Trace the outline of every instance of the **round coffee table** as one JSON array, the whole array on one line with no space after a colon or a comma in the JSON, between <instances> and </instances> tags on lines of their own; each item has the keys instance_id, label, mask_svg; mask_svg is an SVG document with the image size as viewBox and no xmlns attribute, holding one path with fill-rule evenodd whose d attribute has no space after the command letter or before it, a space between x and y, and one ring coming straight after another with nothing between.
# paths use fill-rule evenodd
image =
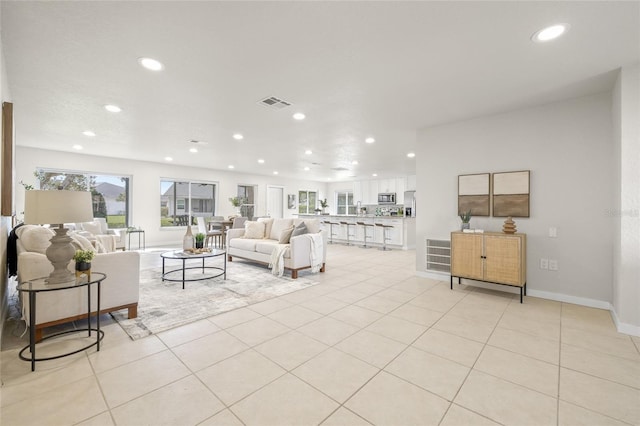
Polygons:
<instances>
[{"instance_id":1,"label":"round coffee table","mask_svg":"<svg viewBox=\"0 0 640 426\"><path fill-rule=\"evenodd\" d=\"M166 252L161 254L162 260L162 281L182 282L182 289L185 289L185 282L200 281L215 278L221 276L226 280L227 259L225 250L213 249L211 251L197 254L186 253L180 250ZM223 267L217 266L205 266L205 259L217 257L222 256L224 260ZM165 270L165 259L176 260L182 261L181 268L169 270ZM186 270L192 269L202 269L202 277L192 278L194 277L187 278L185 274ZM186 260L201 260L201 265L197 266L186 266ZM169 276L177 272L181 272L181 278L170 278ZM207 270L212 270L212 273L205 273Z\"/></svg>"}]
</instances>

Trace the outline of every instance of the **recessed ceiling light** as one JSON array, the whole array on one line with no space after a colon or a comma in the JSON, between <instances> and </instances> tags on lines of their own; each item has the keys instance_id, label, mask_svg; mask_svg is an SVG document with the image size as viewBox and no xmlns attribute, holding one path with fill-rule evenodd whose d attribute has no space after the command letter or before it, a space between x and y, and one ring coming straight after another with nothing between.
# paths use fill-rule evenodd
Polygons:
<instances>
[{"instance_id":1,"label":"recessed ceiling light","mask_svg":"<svg viewBox=\"0 0 640 426\"><path fill-rule=\"evenodd\" d=\"M564 23L555 24L542 29L533 34L531 38L534 42L545 42L553 40L559 37L565 33L569 29L569 25Z\"/></svg>"},{"instance_id":2,"label":"recessed ceiling light","mask_svg":"<svg viewBox=\"0 0 640 426\"><path fill-rule=\"evenodd\" d=\"M365 142L368 144L370 144L375 142L375 139L371 137L369 137L365 139Z\"/></svg>"},{"instance_id":3,"label":"recessed ceiling light","mask_svg":"<svg viewBox=\"0 0 640 426\"><path fill-rule=\"evenodd\" d=\"M352 165L358 165L359 164L357 160L353 160L352 163Z\"/></svg>"},{"instance_id":4,"label":"recessed ceiling light","mask_svg":"<svg viewBox=\"0 0 640 426\"><path fill-rule=\"evenodd\" d=\"M234 169L235 168L234 165L228 165L228 169Z\"/></svg>"},{"instance_id":5,"label":"recessed ceiling light","mask_svg":"<svg viewBox=\"0 0 640 426\"><path fill-rule=\"evenodd\" d=\"M166 162L167 161L169 162L173 161L173 158L169 156L168 156L164 158Z\"/></svg>"},{"instance_id":6,"label":"recessed ceiling light","mask_svg":"<svg viewBox=\"0 0 640 426\"><path fill-rule=\"evenodd\" d=\"M236 140L241 140L243 139L243 135L239 133L235 133L234 135L233 133L233 138Z\"/></svg>"},{"instance_id":7,"label":"recessed ceiling light","mask_svg":"<svg viewBox=\"0 0 640 426\"><path fill-rule=\"evenodd\" d=\"M105 105L104 107L107 111L115 113L121 112L121 108L115 105L108 104L110 105Z\"/></svg>"},{"instance_id":8,"label":"recessed ceiling light","mask_svg":"<svg viewBox=\"0 0 640 426\"><path fill-rule=\"evenodd\" d=\"M373 173L372 175L373 177L377 177L379 175L377 173Z\"/></svg>"},{"instance_id":9,"label":"recessed ceiling light","mask_svg":"<svg viewBox=\"0 0 640 426\"><path fill-rule=\"evenodd\" d=\"M95 137L96 135L93 131L87 130L83 132L83 135L90 137Z\"/></svg>"},{"instance_id":10,"label":"recessed ceiling light","mask_svg":"<svg viewBox=\"0 0 640 426\"><path fill-rule=\"evenodd\" d=\"M258 159L258 163L263 164L265 163L265 160L263 159Z\"/></svg>"},{"instance_id":11,"label":"recessed ceiling light","mask_svg":"<svg viewBox=\"0 0 640 426\"><path fill-rule=\"evenodd\" d=\"M298 112L292 115L295 120L304 120L306 117L304 113Z\"/></svg>"},{"instance_id":12,"label":"recessed ceiling light","mask_svg":"<svg viewBox=\"0 0 640 426\"><path fill-rule=\"evenodd\" d=\"M191 148L188 150L192 153L197 153L198 151L198 149L196 148Z\"/></svg>"},{"instance_id":13,"label":"recessed ceiling light","mask_svg":"<svg viewBox=\"0 0 640 426\"><path fill-rule=\"evenodd\" d=\"M311 169L308 167L304 167L304 171L308 171Z\"/></svg>"},{"instance_id":14,"label":"recessed ceiling light","mask_svg":"<svg viewBox=\"0 0 640 426\"><path fill-rule=\"evenodd\" d=\"M163 69L164 65L160 62L154 59L150 58L138 58L138 61L140 65L149 70L155 71L159 71Z\"/></svg>"},{"instance_id":15,"label":"recessed ceiling light","mask_svg":"<svg viewBox=\"0 0 640 426\"><path fill-rule=\"evenodd\" d=\"M310 150L306 150L305 153L307 155L311 155L313 152Z\"/></svg>"},{"instance_id":16,"label":"recessed ceiling light","mask_svg":"<svg viewBox=\"0 0 640 426\"><path fill-rule=\"evenodd\" d=\"M275 175L278 175L278 171L273 171L274 176Z\"/></svg>"},{"instance_id":17,"label":"recessed ceiling light","mask_svg":"<svg viewBox=\"0 0 640 426\"><path fill-rule=\"evenodd\" d=\"M411 152L407 154L407 157L409 158L413 158L417 155L415 153Z\"/></svg>"},{"instance_id":18,"label":"recessed ceiling light","mask_svg":"<svg viewBox=\"0 0 640 426\"><path fill-rule=\"evenodd\" d=\"M73 144L73 149L77 150L81 150L84 148L80 145L76 145L78 144L74 145Z\"/></svg>"}]
</instances>

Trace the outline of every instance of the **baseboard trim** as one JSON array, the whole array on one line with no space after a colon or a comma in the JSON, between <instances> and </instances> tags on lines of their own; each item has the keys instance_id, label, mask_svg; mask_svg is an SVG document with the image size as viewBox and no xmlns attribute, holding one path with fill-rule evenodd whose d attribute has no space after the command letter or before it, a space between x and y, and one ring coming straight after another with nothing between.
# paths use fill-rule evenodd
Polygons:
<instances>
[{"instance_id":1,"label":"baseboard trim","mask_svg":"<svg viewBox=\"0 0 640 426\"><path fill-rule=\"evenodd\" d=\"M600 300L580 297L558 293L536 290L527 288L527 295L557 301L575 304L578 305L602 309L611 310L611 305L609 302Z\"/></svg>"},{"instance_id":2,"label":"baseboard trim","mask_svg":"<svg viewBox=\"0 0 640 426\"><path fill-rule=\"evenodd\" d=\"M618 332L634 336L640 337L640 327L632 324L620 322L616 312L613 305L610 310L614 323Z\"/></svg>"},{"instance_id":3,"label":"baseboard trim","mask_svg":"<svg viewBox=\"0 0 640 426\"><path fill-rule=\"evenodd\" d=\"M610 302L594 299L580 297L569 295L538 290L527 288L527 295L544 299L568 303L589 307L608 310L611 314L615 325L618 332L629 335L640 337L640 327L632 324L626 323L620 321L614 308ZM416 271L416 276L448 282L451 274L426 271ZM474 282L473 286L495 289L497 285L483 287L482 282ZM509 286L503 289L508 292L513 292Z\"/></svg>"}]
</instances>

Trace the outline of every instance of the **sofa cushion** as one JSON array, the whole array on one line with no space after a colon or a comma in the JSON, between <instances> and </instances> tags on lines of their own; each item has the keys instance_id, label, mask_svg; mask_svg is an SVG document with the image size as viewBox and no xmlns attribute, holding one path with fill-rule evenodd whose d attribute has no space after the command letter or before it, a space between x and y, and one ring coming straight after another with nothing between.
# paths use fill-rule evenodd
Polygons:
<instances>
[{"instance_id":1,"label":"sofa cushion","mask_svg":"<svg viewBox=\"0 0 640 426\"><path fill-rule=\"evenodd\" d=\"M253 221L245 221L245 232L243 238L248 239L260 239L264 238L265 232L265 223L261 222Z\"/></svg>"},{"instance_id":2,"label":"sofa cushion","mask_svg":"<svg viewBox=\"0 0 640 426\"><path fill-rule=\"evenodd\" d=\"M274 219L272 218L258 218L257 221L265 223L265 237L263 238L270 238L271 232L272 227Z\"/></svg>"},{"instance_id":3,"label":"sofa cushion","mask_svg":"<svg viewBox=\"0 0 640 426\"><path fill-rule=\"evenodd\" d=\"M305 224L307 228L309 233L313 233L314 234L320 232L320 223L319 219L294 219L294 226L298 226L301 222Z\"/></svg>"},{"instance_id":4,"label":"sofa cushion","mask_svg":"<svg viewBox=\"0 0 640 426\"><path fill-rule=\"evenodd\" d=\"M293 223L293 219L284 219L278 218L280 219L274 219L272 226L271 231L268 238L277 241L279 240L281 232L285 229L291 227Z\"/></svg>"},{"instance_id":5,"label":"sofa cushion","mask_svg":"<svg viewBox=\"0 0 640 426\"><path fill-rule=\"evenodd\" d=\"M305 224L304 223L300 223L299 225L295 227L291 235L291 238L308 233L308 230Z\"/></svg>"},{"instance_id":6,"label":"sofa cushion","mask_svg":"<svg viewBox=\"0 0 640 426\"><path fill-rule=\"evenodd\" d=\"M53 230L43 227L35 225L25 225L17 230L16 233L22 245L26 251L46 254L46 250L50 245L50 240L55 234Z\"/></svg>"},{"instance_id":7,"label":"sofa cushion","mask_svg":"<svg viewBox=\"0 0 640 426\"><path fill-rule=\"evenodd\" d=\"M256 246L256 252L268 255L271 255L273 251L278 244L278 242L274 240L264 240L257 243ZM290 248L287 248L284 255L285 258L290 258Z\"/></svg>"},{"instance_id":8,"label":"sofa cushion","mask_svg":"<svg viewBox=\"0 0 640 426\"><path fill-rule=\"evenodd\" d=\"M290 240L292 233L294 230L294 226L292 226L282 231L279 238L279 244L288 244Z\"/></svg>"},{"instance_id":9,"label":"sofa cushion","mask_svg":"<svg viewBox=\"0 0 640 426\"><path fill-rule=\"evenodd\" d=\"M229 240L229 247L249 251L255 251L257 241L262 241L263 240L252 239L238 238L234 238Z\"/></svg>"},{"instance_id":10,"label":"sofa cushion","mask_svg":"<svg viewBox=\"0 0 640 426\"><path fill-rule=\"evenodd\" d=\"M98 222L85 222L81 224L83 229L84 230L94 235L103 234L101 226Z\"/></svg>"}]
</instances>

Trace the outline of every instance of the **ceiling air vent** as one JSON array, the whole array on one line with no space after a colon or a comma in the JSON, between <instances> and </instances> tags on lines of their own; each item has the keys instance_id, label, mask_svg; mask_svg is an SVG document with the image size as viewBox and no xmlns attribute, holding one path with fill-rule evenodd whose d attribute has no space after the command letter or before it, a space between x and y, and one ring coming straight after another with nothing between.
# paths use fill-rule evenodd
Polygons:
<instances>
[{"instance_id":1,"label":"ceiling air vent","mask_svg":"<svg viewBox=\"0 0 640 426\"><path fill-rule=\"evenodd\" d=\"M191 139L193 140L189 140L189 143L196 145L206 145L209 143L202 141L195 140Z\"/></svg>"},{"instance_id":2,"label":"ceiling air vent","mask_svg":"<svg viewBox=\"0 0 640 426\"><path fill-rule=\"evenodd\" d=\"M265 106L277 109L282 109L291 106L291 103L283 100L279 98L272 96L261 100L260 103Z\"/></svg>"},{"instance_id":3,"label":"ceiling air vent","mask_svg":"<svg viewBox=\"0 0 640 426\"><path fill-rule=\"evenodd\" d=\"M349 169L342 167L333 167L335 168L331 168L331 170L336 171L349 171Z\"/></svg>"}]
</instances>

